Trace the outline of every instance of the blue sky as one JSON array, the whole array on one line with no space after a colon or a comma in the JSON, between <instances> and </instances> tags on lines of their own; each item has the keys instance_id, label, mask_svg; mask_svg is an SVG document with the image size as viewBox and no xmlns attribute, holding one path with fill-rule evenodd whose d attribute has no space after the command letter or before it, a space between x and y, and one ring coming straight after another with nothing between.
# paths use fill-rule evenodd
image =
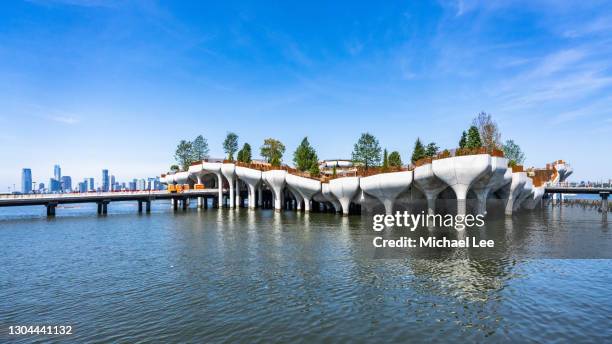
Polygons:
<instances>
[{"instance_id":1,"label":"blue sky","mask_svg":"<svg viewBox=\"0 0 612 344\"><path fill-rule=\"evenodd\" d=\"M400 152L407 162L416 136L445 148L455 148L461 133L480 110L491 113L501 128L503 139L513 138L526 151L528 167L563 158L574 164L574 180L612 178L612 63L612 5L595 1L522 1L350 2L245 2L166 1L34 0L4 4L0 16L0 157L0 191L19 183L21 167L31 167L35 181L48 182L56 162L62 165L63 173L79 180L90 175L99 180L102 168L107 168L121 180L156 175L168 169L177 141L202 134L208 139L212 157L222 156L221 143L227 131L233 131L257 150L266 137L279 138L287 147L284 161L291 161L292 153L303 137L308 136L322 158L348 157L359 134L367 130L377 136L382 146Z\"/></svg>"}]
</instances>

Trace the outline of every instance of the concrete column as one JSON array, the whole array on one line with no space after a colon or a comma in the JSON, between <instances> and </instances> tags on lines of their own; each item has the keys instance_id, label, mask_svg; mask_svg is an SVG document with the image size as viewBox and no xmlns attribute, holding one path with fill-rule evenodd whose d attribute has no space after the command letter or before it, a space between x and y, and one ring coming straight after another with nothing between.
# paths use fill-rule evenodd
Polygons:
<instances>
[{"instance_id":1,"label":"concrete column","mask_svg":"<svg viewBox=\"0 0 612 344\"><path fill-rule=\"evenodd\" d=\"M182 208L184 211L187 210L188 204L188 200L187 198L183 198L182 201Z\"/></svg>"},{"instance_id":2,"label":"concrete column","mask_svg":"<svg viewBox=\"0 0 612 344\"><path fill-rule=\"evenodd\" d=\"M197 208L203 208L203 199L205 198L201 197L198 197L197 200Z\"/></svg>"},{"instance_id":3,"label":"concrete column","mask_svg":"<svg viewBox=\"0 0 612 344\"><path fill-rule=\"evenodd\" d=\"M216 207L219 208L222 206L223 196L223 183L221 173L217 174L218 193L218 198Z\"/></svg>"},{"instance_id":4,"label":"concrete column","mask_svg":"<svg viewBox=\"0 0 612 344\"><path fill-rule=\"evenodd\" d=\"M57 203L48 203L47 205L46 203L47 216L50 217L54 217L56 213L56 209Z\"/></svg>"},{"instance_id":5,"label":"concrete column","mask_svg":"<svg viewBox=\"0 0 612 344\"><path fill-rule=\"evenodd\" d=\"M603 216L607 216L608 208L608 201L609 193L607 192L601 192L600 195L602 199L601 202L601 211L603 215Z\"/></svg>"},{"instance_id":6,"label":"concrete column","mask_svg":"<svg viewBox=\"0 0 612 344\"><path fill-rule=\"evenodd\" d=\"M258 190L257 201L257 205L258 207L262 207L263 201L263 190L262 192L263 185L259 185Z\"/></svg>"},{"instance_id":7,"label":"concrete column","mask_svg":"<svg viewBox=\"0 0 612 344\"><path fill-rule=\"evenodd\" d=\"M152 201L148 200L146 202L146 213L150 213L151 211L151 202Z\"/></svg>"},{"instance_id":8,"label":"concrete column","mask_svg":"<svg viewBox=\"0 0 612 344\"><path fill-rule=\"evenodd\" d=\"M240 186L240 182L238 178L237 177L235 183L236 201L236 208L242 207L241 206L241 198L240 193L241 191Z\"/></svg>"},{"instance_id":9,"label":"concrete column","mask_svg":"<svg viewBox=\"0 0 612 344\"><path fill-rule=\"evenodd\" d=\"M109 202L107 201L102 201L102 214L105 215L107 214L107 207Z\"/></svg>"},{"instance_id":10,"label":"concrete column","mask_svg":"<svg viewBox=\"0 0 612 344\"><path fill-rule=\"evenodd\" d=\"M100 215L102 214L102 204L101 202L97 202L97 214Z\"/></svg>"},{"instance_id":11,"label":"concrete column","mask_svg":"<svg viewBox=\"0 0 612 344\"><path fill-rule=\"evenodd\" d=\"M178 209L178 199L176 198L172 198L172 206L174 211L177 211Z\"/></svg>"},{"instance_id":12,"label":"concrete column","mask_svg":"<svg viewBox=\"0 0 612 344\"><path fill-rule=\"evenodd\" d=\"M142 213L143 209L143 201L139 200L138 201L138 213Z\"/></svg>"}]
</instances>

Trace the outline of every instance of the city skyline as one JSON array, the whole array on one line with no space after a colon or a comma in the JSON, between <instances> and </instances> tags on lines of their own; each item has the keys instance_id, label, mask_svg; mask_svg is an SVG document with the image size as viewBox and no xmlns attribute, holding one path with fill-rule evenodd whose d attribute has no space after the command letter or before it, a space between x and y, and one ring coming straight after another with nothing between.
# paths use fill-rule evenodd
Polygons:
<instances>
[{"instance_id":1,"label":"city skyline","mask_svg":"<svg viewBox=\"0 0 612 344\"><path fill-rule=\"evenodd\" d=\"M612 150L608 137L612 131L612 72L606 66L612 52L610 41L612 11L609 4L596 2L523 2L490 4L470 1L402 4L393 2L375 8L359 3L348 13L338 4L279 5L276 9L242 3L226 4L160 4L153 1L125 4L121 2L41 0L8 4L0 15L0 70L5 77L0 81L3 131L0 136L3 167L0 171L0 190L20 184L19 173L25 166L32 169L35 181L62 156L62 166L75 183L90 175L99 179L101 164L122 181L134 175L159 175L170 168L177 141L203 135L208 141L212 157L223 157L222 140L230 130L253 147L254 158L259 156L259 147L267 136L277 138L287 146L284 161L290 164L292 152L306 135L321 158L349 158L354 144L361 132L369 131L379 139L382 147L398 151L407 162L416 138L435 142L442 148L456 148L460 135L479 111L490 112L501 128L503 139L514 139L527 155L526 166L542 166L555 159L565 159L574 166L573 180L608 180L612 162L599 154Z\"/></svg>"}]
</instances>

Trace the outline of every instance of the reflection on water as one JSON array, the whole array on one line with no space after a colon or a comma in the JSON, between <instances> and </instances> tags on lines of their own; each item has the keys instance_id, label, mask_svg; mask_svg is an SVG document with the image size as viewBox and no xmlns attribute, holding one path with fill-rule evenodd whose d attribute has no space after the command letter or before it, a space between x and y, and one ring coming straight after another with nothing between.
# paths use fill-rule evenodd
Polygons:
<instances>
[{"instance_id":1,"label":"reflection on water","mask_svg":"<svg viewBox=\"0 0 612 344\"><path fill-rule=\"evenodd\" d=\"M408 256L397 259L376 259L370 248L372 232L368 219L327 214L240 210L172 212L166 203L155 203L152 214L137 215L132 205L111 204L108 217L96 217L94 208L58 209L58 218L47 220L40 208L0 209L0 321L4 331L9 324L72 324L76 331L69 341L135 342L150 339L163 342L195 341L284 342L342 341L357 342L375 339L393 342L428 340L446 341L545 342L554 340L610 342L609 317L612 306L609 290L612 281L610 260L528 259L513 254L519 242L525 252L542 251L543 243L567 240L568 232L582 238L604 241L612 240L598 213L580 209L550 209L487 222L486 228L478 230L480 236L492 237L499 241L504 253L492 259L476 259L466 250L447 250L435 260ZM8 338L0 331L0 341L29 342L38 337ZM438 235L441 229L423 230ZM448 235L473 235L470 231Z\"/></svg>"}]
</instances>

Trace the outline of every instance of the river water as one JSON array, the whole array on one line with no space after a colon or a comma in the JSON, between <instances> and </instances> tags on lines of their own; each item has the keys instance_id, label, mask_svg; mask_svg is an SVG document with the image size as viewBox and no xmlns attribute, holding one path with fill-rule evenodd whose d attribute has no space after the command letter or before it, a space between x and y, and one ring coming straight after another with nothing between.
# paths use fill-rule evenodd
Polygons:
<instances>
[{"instance_id":1,"label":"river water","mask_svg":"<svg viewBox=\"0 0 612 344\"><path fill-rule=\"evenodd\" d=\"M190 210L173 213L166 203L154 203L152 214L137 215L135 203L111 203L108 216L96 216L94 206L87 205L58 209L56 218L46 219L43 207L0 208L0 342L242 342L246 343L295 342L364 342L370 340L392 342L432 341L437 342L477 341L508 342L612 342L612 259L541 259L512 254L512 249L491 259L467 259L444 255L435 260L408 256L397 259L379 259L367 249L373 232L367 221L358 216L344 218L334 214L236 210ZM520 238L521 245L545 252L547 242L567 241L569 232L594 244L612 241L612 235L597 211L579 208L550 208L488 223L485 232ZM71 325L74 333L70 336L8 335L10 325Z\"/></svg>"}]
</instances>

